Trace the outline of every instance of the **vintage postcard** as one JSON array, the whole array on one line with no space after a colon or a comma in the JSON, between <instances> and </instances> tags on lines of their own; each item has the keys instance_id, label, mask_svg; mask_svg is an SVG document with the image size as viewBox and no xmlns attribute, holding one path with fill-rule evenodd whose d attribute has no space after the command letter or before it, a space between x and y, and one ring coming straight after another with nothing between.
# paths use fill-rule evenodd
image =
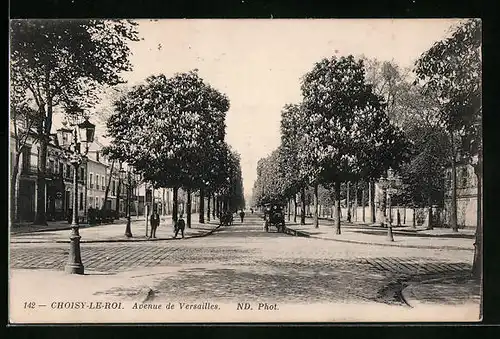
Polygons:
<instances>
[{"instance_id":1,"label":"vintage postcard","mask_svg":"<svg viewBox=\"0 0 500 339\"><path fill-rule=\"evenodd\" d=\"M9 323L162 323L363 322L447 322L480 321L482 317L482 186L481 19L169 20L165 19L115 20L10 20L10 82Z\"/></svg>"}]
</instances>

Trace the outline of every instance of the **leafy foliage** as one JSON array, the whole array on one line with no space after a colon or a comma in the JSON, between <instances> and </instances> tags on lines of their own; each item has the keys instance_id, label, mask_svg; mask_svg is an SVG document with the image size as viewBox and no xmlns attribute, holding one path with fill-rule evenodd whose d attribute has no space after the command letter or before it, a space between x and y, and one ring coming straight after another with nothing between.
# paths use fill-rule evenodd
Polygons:
<instances>
[{"instance_id":1,"label":"leafy foliage","mask_svg":"<svg viewBox=\"0 0 500 339\"><path fill-rule=\"evenodd\" d=\"M475 163L481 160L474 157L481 154L482 146L481 127L482 123L481 82L482 73L481 64L481 21L477 19L469 19L460 24L450 37L436 43L416 61L416 72L419 79L423 84L424 93L437 96L440 103L440 119L449 131L456 131L461 140L461 154L463 158Z\"/></svg>"},{"instance_id":2,"label":"leafy foliage","mask_svg":"<svg viewBox=\"0 0 500 339\"><path fill-rule=\"evenodd\" d=\"M50 133L51 125L51 107L66 102L78 102L81 107L91 107L95 102L95 93L99 86L106 85L114 85L122 82L119 72L131 70L131 65L129 61L130 50L127 41L138 41L138 37L134 22L127 20L47 20L13 20L10 27L11 39L11 68L12 80L30 92L39 109L40 114L47 114L45 133Z\"/></svg>"},{"instance_id":3,"label":"leafy foliage","mask_svg":"<svg viewBox=\"0 0 500 339\"><path fill-rule=\"evenodd\" d=\"M386 106L381 97L374 94L371 85L365 83L365 74L362 60L357 61L351 56L338 58L324 59L315 65L312 71L305 75L302 86L305 107L308 115L299 149L299 155L301 162L309 165L302 169L311 184L315 182L326 183L339 182L366 177L376 177L389 167L396 167L405 160L407 144L401 131L391 124L384 110Z\"/></svg>"}]
</instances>

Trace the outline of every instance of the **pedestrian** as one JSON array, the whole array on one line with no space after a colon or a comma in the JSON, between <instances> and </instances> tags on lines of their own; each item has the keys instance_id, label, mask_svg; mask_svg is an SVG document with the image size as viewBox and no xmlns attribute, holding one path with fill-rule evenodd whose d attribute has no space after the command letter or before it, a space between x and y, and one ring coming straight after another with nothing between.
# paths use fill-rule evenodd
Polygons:
<instances>
[{"instance_id":1,"label":"pedestrian","mask_svg":"<svg viewBox=\"0 0 500 339\"><path fill-rule=\"evenodd\" d=\"M174 233L174 238L177 238L177 235L180 229L182 238L184 238L184 236L185 222L183 218L183 214L180 214L180 215L177 221L174 226L175 234Z\"/></svg>"},{"instance_id":2,"label":"pedestrian","mask_svg":"<svg viewBox=\"0 0 500 339\"><path fill-rule=\"evenodd\" d=\"M254 212L253 208L251 208L251 214L255 213Z\"/></svg>"},{"instance_id":3,"label":"pedestrian","mask_svg":"<svg viewBox=\"0 0 500 339\"><path fill-rule=\"evenodd\" d=\"M151 234L150 238L156 238L156 232L158 225L159 227L160 219L159 214L155 211L154 211L151 216L150 222L151 228Z\"/></svg>"},{"instance_id":4,"label":"pedestrian","mask_svg":"<svg viewBox=\"0 0 500 339\"><path fill-rule=\"evenodd\" d=\"M239 214L240 216L241 222L242 224L244 219L245 213L242 209Z\"/></svg>"}]
</instances>

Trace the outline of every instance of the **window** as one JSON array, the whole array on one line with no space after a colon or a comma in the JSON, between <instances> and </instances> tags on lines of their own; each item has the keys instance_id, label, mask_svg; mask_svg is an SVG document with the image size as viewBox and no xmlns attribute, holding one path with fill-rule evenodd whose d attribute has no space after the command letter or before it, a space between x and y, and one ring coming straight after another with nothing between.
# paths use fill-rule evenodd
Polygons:
<instances>
[{"instance_id":1,"label":"window","mask_svg":"<svg viewBox=\"0 0 500 339\"><path fill-rule=\"evenodd\" d=\"M100 175L96 174L95 183L96 185L96 189L99 189L99 176Z\"/></svg>"},{"instance_id":2,"label":"window","mask_svg":"<svg viewBox=\"0 0 500 339\"><path fill-rule=\"evenodd\" d=\"M82 166L80 169L80 180L84 181L85 179L85 170Z\"/></svg>"},{"instance_id":3,"label":"window","mask_svg":"<svg viewBox=\"0 0 500 339\"><path fill-rule=\"evenodd\" d=\"M114 179L112 182L112 193L113 197L115 194L116 182Z\"/></svg>"},{"instance_id":4,"label":"window","mask_svg":"<svg viewBox=\"0 0 500 339\"><path fill-rule=\"evenodd\" d=\"M105 179L103 175L101 178L101 182L102 190L105 190Z\"/></svg>"},{"instance_id":5,"label":"window","mask_svg":"<svg viewBox=\"0 0 500 339\"><path fill-rule=\"evenodd\" d=\"M80 197L79 210L83 210L83 193L80 192Z\"/></svg>"},{"instance_id":6,"label":"window","mask_svg":"<svg viewBox=\"0 0 500 339\"><path fill-rule=\"evenodd\" d=\"M90 188L93 188L93 173L90 173L89 178Z\"/></svg>"},{"instance_id":7,"label":"window","mask_svg":"<svg viewBox=\"0 0 500 339\"><path fill-rule=\"evenodd\" d=\"M100 156L99 152L96 152L96 161L99 162L100 160Z\"/></svg>"},{"instance_id":8,"label":"window","mask_svg":"<svg viewBox=\"0 0 500 339\"><path fill-rule=\"evenodd\" d=\"M97 197L95 197L95 208L99 208L99 198Z\"/></svg>"},{"instance_id":9,"label":"window","mask_svg":"<svg viewBox=\"0 0 500 339\"><path fill-rule=\"evenodd\" d=\"M70 165L66 164L66 178L71 178L71 169Z\"/></svg>"},{"instance_id":10,"label":"window","mask_svg":"<svg viewBox=\"0 0 500 339\"><path fill-rule=\"evenodd\" d=\"M58 165L59 169L58 174L61 175L63 175L64 171L64 164L61 162L59 162L59 167Z\"/></svg>"}]
</instances>

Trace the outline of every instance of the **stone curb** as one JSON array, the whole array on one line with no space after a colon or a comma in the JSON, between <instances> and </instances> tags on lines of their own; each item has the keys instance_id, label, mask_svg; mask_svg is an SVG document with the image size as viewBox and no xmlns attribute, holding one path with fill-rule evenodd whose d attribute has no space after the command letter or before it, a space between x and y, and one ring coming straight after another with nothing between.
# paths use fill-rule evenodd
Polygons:
<instances>
[{"instance_id":1,"label":"stone curb","mask_svg":"<svg viewBox=\"0 0 500 339\"><path fill-rule=\"evenodd\" d=\"M466 250L473 251L473 248L469 248L454 246L435 246L421 245L423 246L412 245L390 244L376 243L361 241L338 239L329 238L311 235L304 231L292 230L296 233L302 234L299 236L307 237L324 240L334 241L347 243L364 244L372 245L377 246L394 247L407 248L430 249L438 249L461 250Z\"/></svg>"},{"instance_id":2,"label":"stone curb","mask_svg":"<svg viewBox=\"0 0 500 339\"><path fill-rule=\"evenodd\" d=\"M426 279L421 281L411 282L406 283L406 285L401 291L401 295L405 302L408 306L413 307L417 306L417 304L422 303L417 296L413 293L413 288L420 285L430 283L440 282L447 279L451 277L462 277L464 273L458 274L448 275L444 277L437 277Z\"/></svg>"},{"instance_id":3,"label":"stone curb","mask_svg":"<svg viewBox=\"0 0 500 339\"><path fill-rule=\"evenodd\" d=\"M165 241L180 240L183 238L158 238L154 239L146 238L133 238L129 239L114 239L92 240L83 240L79 243L127 243L132 242L136 243L141 242L150 242ZM56 240L54 241L11 241L11 244L31 244L54 243L62 243L67 244L71 242L68 240ZM219 230L222 225L219 225L207 232L201 232L198 234L191 235L189 236L185 236L184 239L191 239L205 237L210 235Z\"/></svg>"},{"instance_id":4,"label":"stone curb","mask_svg":"<svg viewBox=\"0 0 500 339\"><path fill-rule=\"evenodd\" d=\"M67 226L61 227L57 227L38 229L33 230L16 232L12 232L12 227L11 230L11 235L15 235L33 233L38 233L49 232L60 231L71 230L71 226L69 225ZM102 226L119 225L124 225L127 223L106 223L104 224L97 224L93 225L87 224L80 224L79 227L80 229L84 229L98 227Z\"/></svg>"}]
</instances>

